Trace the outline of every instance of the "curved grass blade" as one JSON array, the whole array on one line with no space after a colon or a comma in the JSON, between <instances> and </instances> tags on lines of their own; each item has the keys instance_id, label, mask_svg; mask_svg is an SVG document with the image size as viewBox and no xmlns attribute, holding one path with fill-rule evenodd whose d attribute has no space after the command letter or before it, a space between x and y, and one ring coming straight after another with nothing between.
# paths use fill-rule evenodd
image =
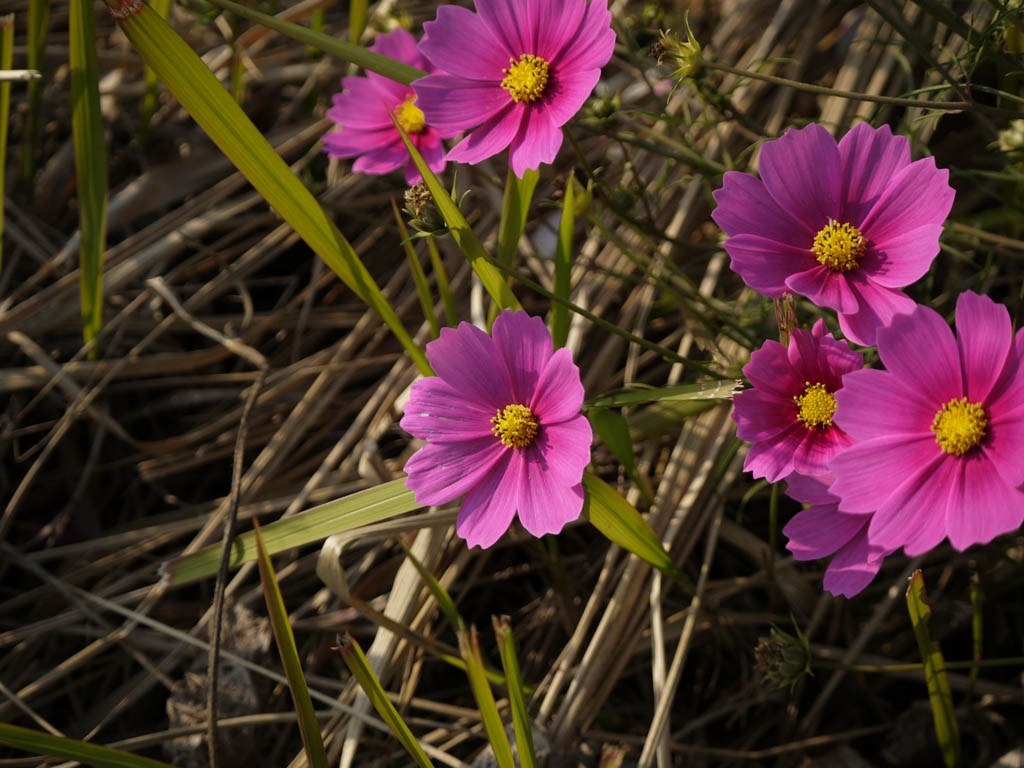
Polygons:
<instances>
[{"instance_id":1,"label":"curved grass blade","mask_svg":"<svg viewBox=\"0 0 1024 768\"><path fill-rule=\"evenodd\" d=\"M262 528L264 543L270 554L321 540L331 535L381 521L419 508L411 492L405 486L404 477L318 506L295 516L270 523ZM177 586L215 575L219 566L220 546L211 546L194 553L165 562L161 569L163 580L170 586ZM234 567L256 559L255 535L251 532L237 537L233 543L229 566Z\"/></svg>"},{"instance_id":2,"label":"curved grass blade","mask_svg":"<svg viewBox=\"0 0 1024 768\"><path fill-rule=\"evenodd\" d=\"M446 617L454 630L458 632L465 629L465 623L457 609L454 601L448 592L436 578L406 546L399 540L399 544L406 556L416 569L424 583L428 587L442 612Z\"/></svg>"},{"instance_id":3,"label":"curved grass blade","mask_svg":"<svg viewBox=\"0 0 1024 768\"><path fill-rule=\"evenodd\" d=\"M404 221L400 213L396 201L392 199L391 204L394 217L410 269L423 313L430 326L432 338L438 338L440 331L440 324L434 310L434 303L430 293L428 280Z\"/></svg>"},{"instance_id":4,"label":"curved grass blade","mask_svg":"<svg viewBox=\"0 0 1024 768\"><path fill-rule=\"evenodd\" d=\"M102 325L103 298L102 283L103 256L106 244L107 202L107 159L99 97L99 77L93 4L85 0L71 0L69 12L69 45L72 103L72 126L79 211L80 247L80 292L83 338L87 345L96 338ZM98 350L94 345L89 354L90 358L98 357Z\"/></svg>"},{"instance_id":5,"label":"curved grass blade","mask_svg":"<svg viewBox=\"0 0 1024 768\"><path fill-rule=\"evenodd\" d=\"M743 384L738 380L727 379L720 381L707 381L698 383L660 387L642 387L638 386L599 397L587 403L587 407L606 408L662 401L727 400L731 399Z\"/></svg>"},{"instance_id":6,"label":"curved grass blade","mask_svg":"<svg viewBox=\"0 0 1024 768\"><path fill-rule=\"evenodd\" d=\"M159 92L159 81L155 72L148 65L144 70L145 91L140 108L139 125L139 131L140 141L144 142L148 139L152 118L156 110ZM155 12L165 19L169 16L172 0L148 0Z\"/></svg>"},{"instance_id":7,"label":"curved grass blade","mask_svg":"<svg viewBox=\"0 0 1024 768\"><path fill-rule=\"evenodd\" d=\"M288 615L270 557L264 544L258 522L254 521L254 534L258 557L259 573L273 633L285 671L295 710L306 755L312 768L327 768L327 757L319 725L306 682Z\"/></svg>"},{"instance_id":8,"label":"curved grass blade","mask_svg":"<svg viewBox=\"0 0 1024 768\"><path fill-rule=\"evenodd\" d=\"M367 0L350 0L349 25L349 41L354 45L358 45L366 26L368 15L368 4Z\"/></svg>"},{"instance_id":9,"label":"curved grass blade","mask_svg":"<svg viewBox=\"0 0 1024 768\"><path fill-rule=\"evenodd\" d=\"M425 71L372 52L361 46L339 40L333 37L252 9L228 0L210 0L214 5L274 30L288 37L311 46L340 59L377 73L397 82L407 85L427 74ZM109 4L112 0L106 0Z\"/></svg>"},{"instance_id":10,"label":"curved grass blade","mask_svg":"<svg viewBox=\"0 0 1024 768\"><path fill-rule=\"evenodd\" d=\"M693 585L674 563L651 527L635 508L624 499L610 486L588 470L582 479L586 495L583 514L606 538L662 571L685 591L692 594L694 589Z\"/></svg>"},{"instance_id":11,"label":"curved grass blade","mask_svg":"<svg viewBox=\"0 0 1024 768\"><path fill-rule=\"evenodd\" d=\"M520 768L535 768L537 764L532 736L532 723L526 703L516 648L508 616L495 617L492 620L501 659L505 675L513 721L517 756Z\"/></svg>"},{"instance_id":12,"label":"curved grass blade","mask_svg":"<svg viewBox=\"0 0 1024 768\"><path fill-rule=\"evenodd\" d=\"M515 763L511 748L488 679L480 652L476 628L472 626L468 632L464 629L458 633L459 647L466 665L466 671L483 725L494 754L496 764L498 768L515 768Z\"/></svg>"},{"instance_id":13,"label":"curved grass blade","mask_svg":"<svg viewBox=\"0 0 1024 768\"><path fill-rule=\"evenodd\" d=\"M29 752L33 754L51 756L73 760L98 768L174 768L171 765L127 752L78 740L53 735L5 723L0 723L0 744Z\"/></svg>"},{"instance_id":14,"label":"curved grass blade","mask_svg":"<svg viewBox=\"0 0 1024 768\"><path fill-rule=\"evenodd\" d=\"M433 768L433 765L409 728L388 697L357 641L348 634L339 640L338 649L346 665L382 719L389 727L419 768Z\"/></svg>"},{"instance_id":15,"label":"curved grass blade","mask_svg":"<svg viewBox=\"0 0 1024 768\"><path fill-rule=\"evenodd\" d=\"M499 223L498 246L498 261L509 269L513 266L518 244L526 225L529 209L539 177L539 171L535 169L525 171L523 178L518 178L509 167L503 198L503 204Z\"/></svg>"},{"instance_id":16,"label":"curved grass blade","mask_svg":"<svg viewBox=\"0 0 1024 768\"><path fill-rule=\"evenodd\" d=\"M928 626L932 611L926 600L923 576L920 570L916 570L910 578L906 595L906 599L914 634L920 650L937 739L946 768L954 768L960 764L961 754L960 736L945 663L939 644L931 638Z\"/></svg>"},{"instance_id":17,"label":"curved grass blade","mask_svg":"<svg viewBox=\"0 0 1024 768\"><path fill-rule=\"evenodd\" d=\"M344 282L381 317L422 373L430 375L432 371L422 350L416 345L353 248L334 225L311 193L293 173L197 55L159 15L138 0L106 0L125 34L149 65L198 124L266 200Z\"/></svg>"},{"instance_id":18,"label":"curved grass blade","mask_svg":"<svg viewBox=\"0 0 1024 768\"><path fill-rule=\"evenodd\" d=\"M28 100L29 108L22 141L21 164L21 176L31 194L41 135L40 118L42 106L42 95L44 84L42 80L33 80L28 83ZM44 72L45 56L45 46L50 16L50 0L30 0L29 7L27 38L27 65L30 70Z\"/></svg>"},{"instance_id":19,"label":"curved grass blade","mask_svg":"<svg viewBox=\"0 0 1024 768\"><path fill-rule=\"evenodd\" d=\"M570 298L573 255L572 249L575 226L575 182L570 174L565 190L556 246L553 294L563 301L553 302L551 309L551 330L555 349L565 346L569 330L569 314L568 305Z\"/></svg>"}]
</instances>

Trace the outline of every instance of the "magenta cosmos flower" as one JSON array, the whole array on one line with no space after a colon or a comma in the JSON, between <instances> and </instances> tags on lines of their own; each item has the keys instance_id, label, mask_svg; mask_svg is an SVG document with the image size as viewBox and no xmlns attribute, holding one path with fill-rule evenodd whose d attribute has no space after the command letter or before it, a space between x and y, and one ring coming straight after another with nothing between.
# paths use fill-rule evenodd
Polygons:
<instances>
[{"instance_id":1,"label":"magenta cosmos flower","mask_svg":"<svg viewBox=\"0 0 1024 768\"><path fill-rule=\"evenodd\" d=\"M840 508L849 513L873 512L868 532L870 543L891 551L902 546L910 556L926 552L947 537L958 551L1020 527L1024 514L1024 402L1024 334L1018 333L1015 342L1007 310L986 297L964 292L956 303L957 338L939 313L920 305L878 333L878 353L887 370L864 370L848 374L838 395L837 424L856 441L836 456L831 465L837 478L829 490L840 499Z\"/></svg>"},{"instance_id":2,"label":"magenta cosmos flower","mask_svg":"<svg viewBox=\"0 0 1024 768\"><path fill-rule=\"evenodd\" d=\"M427 345L427 357L438 375L415 381L400 425L412 435L428 442L406 462L407 483L419 504L440 505L463 496L455 530L471 546L489 547L507 530L516 512L527 531L536 536L557 532L580 515L583 499L582 474L590 459L591 427L580 411L584 394L578 370L568 349L554 350L551 337L540 318L506 310L494 322L492 337L464 321L455 329L442 329L440 337Z\"/></svg>"},{"instance_id":3,"label":"magenta cosmos flower","mask_svg":"<svg viewBox=\"0 0 1024 768\"><path fill-rule=\"evenodd\" d=\"M790 291L806 297L819 306L836 310L843 333L857 344L874 345L877 330L913 308L915 303L900 290L925 275L938 251L942 225L951 208L955 194L948 183L948 170L937 168L932 157L911 162L908 139L893 135L887 126L876 129L862 122L848 132L838 144L820 124L786 132L781 138L763 144L759 162L761 179L739 172L726 172L722 187L713 194L718 206L711 216L728 236L724 244L733 268L749 286L772 299Z\"/></svg>"},{"instance_id":4,"label":"magenta cosmos flower","mask_svg":"<svg viewBox=\"0 0 1024 768\"><path fill-rule=\"evenodd\" d=\"M432 170L438 173L445 168L444 151L441 140L453 136L455 132L447 132L427 123L411 88L373 72L367 72L365 77L353 76L342 78L343 92L334 95L332 107L326 115L341 128L322 137L325 150L332 157L357 158L352 168L357 172L371 174L386 174L404 167L406 181L411 184L422 180L392 120L392 115L407 133ZM433 69L420 52L412 35L402 28L377 37L369 50L427 71Z\"/></svg>"},{"instance_id":5,"label":"magenta cosmos flower","mask_svg":"<svg viewBox=\"0 0 1024 768\"><path fill-rule=\"evenodd\" d=\"M814 475L825 473L830 460L851 442L847 435L832 422L836 407L836 393L843 385L843 375L863 367L862 356L826 332L824 322L818 319L811 331L797 328L791 331L788 347L771 340L752 353L750 361L742 370L753 387L734 397L733 417L737 425L737 436L751 444L743 469L775 483L793 472Z\"/></svg>"},{"instance_id":6,"label":"magenta cosmos flower","mask_svg":"<svg viewBox=\"0 0 1024 768\"><path fill-rule=\"evenodd\" d=\"M511 168L517 176L554 160L562 141L562 127L581 108L598 81L601 68L610 60L616 40L606 0L476 0L478 15L455 5L440 6L435 20L424 25L425 34L419 47L439 72L416 81L413 86L429 123L447 131L473 131L447 154L449 160L475 164L508 148Z\"/></svg>"},{"instance_id":7,"label":"magenta cosmos flower","mask_svg":"<svg viewBox=\"0 0 1024 768\"><path fill-rule=\"evenodd\" d=\"M828 491L828 487L833 478L828 474L816 477L794 474L786 478L788 496L810 506L794 516L782 530L788 540L787 547L796 560L813 560L833 556L825 572L823 587L832 594L852 597L862 591L876 576L884 559L890 552L868 540L867 534L871 516L862 514L849 514L839 510L839 499Z\"/></svg>"}]
</instances>

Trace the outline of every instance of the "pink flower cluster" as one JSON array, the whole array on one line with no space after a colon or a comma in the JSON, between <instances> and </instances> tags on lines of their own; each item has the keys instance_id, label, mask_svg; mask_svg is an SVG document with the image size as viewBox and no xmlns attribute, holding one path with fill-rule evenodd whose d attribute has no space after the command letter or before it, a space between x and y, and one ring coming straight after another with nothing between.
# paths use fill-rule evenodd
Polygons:
<instances>
[{"instance_id":1,"label":"pink flower cluster","mask_svg":"<svg viewBox=\"0 0 1024 768\"><path fill-rule=\"evenodd\" d=\"M477 14L454 4L440 7L435 20L424 25L425 35L418 47L410 34L401 29L380 37L371 50L428 72L409 88L371 72L365 77L344 77L344 92L335 96L329 116L342 129L324 136L325 151L336 158L357 157L354 171L381 174L403 168L410 184L420 178L406 151L395 123L403 128L434 172L442 171L447 160L476 164L508 148L510 166L517 176L554 160L563 140L562 127L579 111L598 81L602 67L610 60L616 41L606 0L476 0ZM440 141L463 133L467 135L446 154Z\"/></svg>"},{"instance_id":2,"label":"pink flower cluster","mask_svg":"<svg viewBox=\"0 0 1024 768\"><path fill-rule=\"evenodd\" d=\"M839 327L853 343L876 346L883 369L864 369L860 354L826 332L822 319L809 331L793 329L787 346L768 340L743 370L753 387L734 398L737 435L751 444L744 468L772 482L785 479L788 495L808 506L784 527L790 551L800 561L832 556L823 584L832 594L856 595L874 578L886 556L902 548L909 556L925 552L947 539L959 551L1020 528L1024 515L1024 331L1014 334L1006 308L970 291L960 295L955 310L956 336L938 312L913 302L900 289L925 275L939 249L938 238L954 197L944 172L930 158L911 162L907 139L861 123L837 142L819 125L791 131L761 148L761 179L735 172L726 173L713 217L728 236L725 246L734 270L752 287L773 299L791 291L837 313Z\"/></svg>"}]
</instances>

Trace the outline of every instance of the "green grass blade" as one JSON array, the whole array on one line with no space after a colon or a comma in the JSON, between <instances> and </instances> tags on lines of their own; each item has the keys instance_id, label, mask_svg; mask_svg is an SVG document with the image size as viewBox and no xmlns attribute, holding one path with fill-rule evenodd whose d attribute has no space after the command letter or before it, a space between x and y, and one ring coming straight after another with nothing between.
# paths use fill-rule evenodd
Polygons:
<instances>
[{"instance_id":1,"label":"green grass blade","mask_svg":"<svg viewBox=\"0 0 1024 768\"><path fill-rule=\"evenodd\" d=\"M77 761L98 768L174 768L168 764L112 748L41 732L0 722L0 744L22 750L38 755L45 755Z\"/></svg>"},{"instance_id":2,"label":"green grass blade","mask_svg":"<svg viewBox=\"0 0 1024 768\"><path fill-rule=\"evenodd\" d=\"M353 637L346 635L339 644L339 650L345 663L382 719L388 726L419 768L432 768L431 762L406 723L385 693L384 689L369 663L362 649Z\"/></svg>"},{"instance_id":3,"label":"green grass blade","mask_svg":"<svg viewBox=\"0 0 1024 768\"><path fill-rule=\"evenodd\" d=\"M97 337L102 325L103 298L102 283L103 256L106 245L107 199L107 159L99 96L99 73L97 61L95 24L93 4L87 0L71 0L69 12L69 39L72 103L72 126L79 209L80 251L80 289L83 338L87 344ZM89 357L96 357L98 351L94 346Z\"/></svg>"},{"instance_id":4,"label":"green grass blade","mask_svg":"<svg viewBox=\"0 0 1024 768\"><path fill-rule=\"evenodd\" d=\"M520 768L535 768L537 764L532 736L532 723L526 703L516 648L508 616L492 617L494 630L505 675L513 721L513 725L516 742L518 761Z\"/></svg>"},{"instance_id":5,"label":"green grass blade","mask_svg":"<svg viewBox=\"0 0 1024 768\"><path fill-rule=\"evenodd\" d=\"M327 768L327 758L319 726L302 667L288 615L271 560L263 541L258 523L254 521L255 525L253 532L258 553L258 564L261 582L273 633L285 671L295 710L306 755L312 768Z\"/></svg>"},{"instance_id":6,"label":"green grass blade","mask_svg":"<svg viewBox=\"0 0 1024 768\"><path fill-rule=\"evenodd\" d=\"M741 381L728 379L720 381L708 381L691 384L657 387L635 387L599 397L587 403L587 407L608 408L663 401L677 401L730 400L742 385Z\"/></svg>"},{"instance_id":7,"label":"green grass blade","mask_svg":"<svg viewBox=\"0 0 1024 768\"><path fill-rule=\"evenodd\" d=\"M30 191L33 187L36 160L39 152L39 144L42 132L41 124L42 97L44 80L35 80L28 83L28 111L23 139L21 158L21 177ZM50 16L50 0L30 0L27 35L27 65L29 69L44 72L44 55Z\"/></svg>"},{"instance_id":8,"label":"green grass blade","mask_svg":"<svg viewBox=\"0 0 1024 768\"><path fill-rule=\"evenodd\" d=\"M911 576L906 595L908 611L923 663L930 704L932 711L937 740L947 768L954 768L960 764L961 756L960 736L953 703L951 690L940 646L931 637L928 625L932 612L926 600L923 576L918 569Z\"/></svg>"},{"instance_id":9,"label":"green grass blade","mask_svg":"<svg viewBox=\"0 0 1024 768\"><path fill-rule=\"evenodd\" d=\"M563 301L553 302L551 309L551 330L555 349L565 346L569 330L569 311L568 306L571 288L571 273L573 261L573 236L575 228L575 184L571 174L566 184L556 246L553 294Z\"/></svg>"},{"instance_id":10,"label":"green grass blade","mask_svg":"<svg viewBox=\"0 0 1024 768\"><path fill-rule=\"evenodd\" d=\"M350 0L349 21L349 41L354 45L358 45L365 30L368 17L368 4L367 0Z\"/></svg>"},{"instance_id":11,"label":"green grass blade","mask_svg":"<svg viewBox=\"0 0 1024 768\"><path fill-rule=\"evenodd\" d=\"M456 632L464 630L465 624L455 605L454 601L446 590L434 576L413 554L400 540L404 553L416 569L437 602L440 609Z\"/></svg>"},{"instance_id":12,"label":"green grass blade","mask_svg":"<svg viewBox=\"0 0 1024 768\"><path fill-rule=\"evenodd\" d=\"M440 330L440 324L436 315L427 277L415 249L413 241L409 236L408 230L396 203L392 198L391 203L396 223L414 282L417 294L423 313L431 328L432 338L438 338Z\"/></svg>"},{"instance_id":13,"label":"green grass blade","mask_svg":"<svg viewBox=\"0 0 1024 768\"><path fill-rule=\"evenodd\" d=\"M263 540L270 554L321 540L335 534L387 519L419 508L411 492L405 486L404 477L321 505L297 515L268 524L262 528ZM212 546L191 554L168 561L162 567L163 578L172 587L215 575L219 566L220 546ZM229 566L234 567L256 559L255 535L250 532L236 538L233 544Z\"/></svg>"},{"instance_id":14,"label":"green grass blade","mask_svg":"<svg viewBox=\"0 0 1024 768\"><path fill-rule=\"evenodd\" d=\"M428 250L435 279L445 312L446 323L453 327L459 323L459 317L451 287L435 237L426 238Z\"/></svg>"},{"instance_id":15,"label":"green grass blade","mask_svg":"<svg viewBox=\"0 0 1024 768\"><path fill-rule=\"evenodd\" d=\"M539 170L526 170L522 179L518 178L509 167L504 193L502 210L499 223L498 246L498 261L509 269L514 265L518 244L526 225L530 206L539 177Z\"/></svg>"},{"instance_id":16,"label":"green grass blade","mask_svg":"<svg viewBox=\"0 0 1024 768\"><path fill-rule=\"evenodd\" d=\"M6 163L2 161L7 157L7 147L11 85L9 81L0 82L0 270L2 270L2 242L4 227L4 204L2 191L6 189L5 180L5 169ZM10 70L13 66L14 20L13 13L0 17L0 70Z\"/></svg>"},{"instance_id":17,"label":"green grass blade","mask_svg":"<svg viewBox=\"0 0 1024 768\"><path fill-rule=\"evenodd\" d=\"M426 75L425 71L372 52L356 44L349 43L291 22L284 21L228 0L210 0L213 4L249 20L260 24L298 41L345 61L382 75L402 84L408 84ZM108 4L113 0L107 0Z\"/></svg>"},{"instance_id":18,"label":"green grass blade","mask_svg":"<svg viewBox=\"0 0 1024 768\"><path fill-rule=\"evenodd\" d=\"M404 130L395 122L397 128L408 151L430 192L434 203L446 222L453 238L470 263L485 289L500 309L520 309L520 305L501 272L491 262L490 257L447 190L428 166L421 155Z\"/></svg>"},{"instance_id":19,"label":"green grass blade","mask_svg":"<svg viewBox=\"0 0 1024 768\"><path fill-rule=\"evenodd\" d=\"M293 173L196 54L162 18L146 5L133 5L127 11L118 7L123 3L137 0L106 0L130 41L191 116L257 190L339 277L382 318L417 366L426 376L432 373L424 353L412 339L353 248L334 225L311 193Z\"/></svg>"},{"instance_id":20,"label":"green grass blade","mask_svg":"<svg viewBox=\"0 0 1024 768\"><path fill-rule=\"evenodd\" d=\"M586 494L583 514L606 538L662 571L689 593L693 593L693 586L672 560L657 536L637 510L617 493L613 488L589 471L584 474L583 483Z\"/></svg>"},{"instance_id":21,"label":"green grass blade","mask_svg":"<svg viewBox=\"0 0 1024 768\"><path fill-rule=\"evenodd\" d=\"M157 107L159 92L159 80L155 72L150 67L146 66L144 72L145 91L140 108L139 127L140 139L143 143L147 140L151 126L151 121ZM172 0L149 0L149 4L158 15L165 19L169 18Z\"/></svg>"},{"instance_id":22,"label":"green grass blade","mask_svg":"<svg viewBox=\"0 0 1024 768\"><path fill-rule=\"evenodd\" d=\"M486 675L475 628L470 628L469 632L464 629L458 633L460 651L466 664L466 671L484 728L493 751L497 768L515 768L515 763L510 744Z\"/></svg>"},{"instance_id":23,"label":"green grass blade","mask_svg":"<svg viewBox=\"0 0 1024 768\"><path fill-rule=\"evenodd\" d=\"M632 438L627 420L619 410L609 409L589 409L586 414L593 430L611 451L643 493L648 502L652 501L648 480L639 472L636 462Z\"/></svg>"}]
</instances>

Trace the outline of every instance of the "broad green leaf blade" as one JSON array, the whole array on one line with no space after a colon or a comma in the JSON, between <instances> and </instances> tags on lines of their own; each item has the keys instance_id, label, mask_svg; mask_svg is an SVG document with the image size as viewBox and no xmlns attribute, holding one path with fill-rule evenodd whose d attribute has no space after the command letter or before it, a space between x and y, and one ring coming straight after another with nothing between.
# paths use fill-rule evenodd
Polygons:
<instances>
[{"instance_id":1,"label":"broad green leaf blade","mask_svg":"<svg viewBox=\"0 0 1024 768\"><path fill-rule=\"evenodd\" d=\"M88 0L71 0L69 12L69 47L72 101L72 126L79 212L80 248L80 297L84 342L89 343L98 336L102 323L103 300L102 281L103 256L106 245L107 203L107 158L99 96L99 74L97 61L95 25L93 3ZM99 355L95 346L90 353L91 359Z\"/></svg>"},{"instance_id":2,"label":"broad green leaf blade","mask_svg":"<svg viewBox=\"0 0 1024 768\"><path fill-rule=\"evenodd\" d=\"M928 626L932 611L926 600L923 576L920 570L916 570L910 578L906 596L908 610L921 655L937 738L946 768L954 768L960 764L961 750L960 736L949 682L946 672L946 667L939 644L932 639Z\"/></svg>"},{"instance_id":3,"label":"broad green leaf blade","mask_svg":"<svg viewBox=\"0 0 1024 768\"><path fill-rule=\"evenodd\" d=\"M508 616L495 617L492 620L501 659L505 675L513 721L513 725L516 742L518 761L520 768L536 768L536 760L532 734L532 723L526 703L516 648Z\"/></svg>"},{"instance_id":4,"label":"broad green leaf blade","mask_svg":"<svg viewBox=\"0 0 1024 768\"><path fill-rule=\"evenodd\" d=\"M36 755L46 755L73 760L98 768L174 768L171 765L127 752L103 746L64 737L57 736L0 722L0 744L29 752Z\"/></svg>"},{"instance_id":5,"label":"broad green leaf blade","mask_svg":"<svg viewBox=\"0 0 1024 768\"><path fill-rule=\"evenodd\" d=\"M327 758L319 726L308 689L288 615L272 563L263 541L258 522L254 521L254 533L258 556L259 573L273 633L285 671L295 710L306 755L312 768L327 768Z\"/></svg>"},{"instance_id":6,"label":"broad green leaf blade","mask_svg":"<svg viewBox=\"0 0 1024 768\"><path fill-rule=\"evenodd\" d=\"M565 346L569 330L569 312L568 307L571 289L571 273L573 261L573 236L575 228L575 184L570 173L565 190L556 246L553 294L563 301L554 302L551 309L551 330L555 349Z\"/></svg>"},{"instance_id":7,"label":"broad green leaf blade","mask_svg":"<svg viewBox=\"0 0 1024 768\"><path fill-rule=\"evenodd\" d=\"M677 567L650 526L637 510L624 499L610 486L588 470L582 479L586 494L583 514L606 538L660 570L680 585L682 589L692 594L694 588L691 582Z\"/></svg>"},{"instance_id":8,"label":"broad green leaf blade","mask_svg":"<svg viewBox=\"0 0 1024 768\"><path fill-rule=\"evenodd\" d=\"M729 379L718 381L709 381L689 384L660 387L643 387L637 384L632 388L599 397L587 404L591 407L606 408L661 401L730 400L742 385L741 381Z\"/></svg>"},{"instance_id":9,"label":"broad green leaf blade","mask_svg":"<svg viewBox=\"0 0 1024 768\"><path fill-rule=\"evenodd\" d=\"M647 481L639 472L636 463L632 439L627 421L619 410L601 409L588 409L586 414L594 431L601 439L626 470L649 501L651 496Z\"/></svg>"},{"instance_id":10,"label":"broad green leaf blade","mask_svg":"<svg viewBox=\"0 0 1024 768\"><path fill-rule=\"evenodd\" d=\"M0 82L0 191L5 190L5 171L6 163L2 161L7 155L7 147L10 101L10 91L11 85L9 81ZM14 14L8 14L0 18L0 70L9 70L13 67ZM0 244L2 240L4 228L4 197L0 193ZM0 270L2 270L2 244L0 246Z\"/></svg>"},{"instance_id":11,"label":"broad green leaf blade","mask_svg":"<svg viewBox=\"0 0 1024 768\"><path fill-rule=\"evenodd\" d=\"M458 633L459 647L466 665L467 674L486 734L491 745L498 768L515 768L515 763L510 744L488 681L480 651L477 634L474 626L468 632L464 629Z\"/></svg>"},{"instance_id":12,"label":"broad green leaf blade","mask_svg":"<svg viewBox=\"0 0 1024 768\"><path fill-rule=\"evenodd\" d=\"M399 543L407 557L416 569L437 602L440 609L445 615L452 627L457 632L464 630L465 624L455 605L454 601L446 590L434 576L413 554L400 540Z\"/></svg>"},{"instance_id":13,"label":"broad green leaf blade","mask_svg":"<svg viewBox=\"0 0 1024 768\"><path fill-rule=\"evenodd\" d=\"M388 697L357 641L347 634L339 643L338 649L345 663L380 716L412 758L419 768L432 768L432 763L403 719Z\"/></svg>"},{"instance_id":14,"label":"broad green leaf blade","mask_svg":"<svg viewBox=\"0 0 1024 768\"><path fill-rule=\"evenodd\" d=\"M414 67L370 51L365 48L260 12L228 0L210 0L214 5L274 30L288 37L316 48L326 53L348 62L377 73L397 82L408 85L417 79L424 77L427 73ZM107 0L108 4L113 0Z\"/></svg>"},{"instance_id":15,"label":"broad green leaf blade","mask_svg":"<svg viewBox=\"0 0 1024 768\"><path fill-rule=\"evenodd\" d=\"M341 279L381 317L424 375L433 373L423 352L412 339L353 248L333 224L315 198L275 151L197 55L161 17L146 5L132 5L127 9L120 7L128 0L106 0L130 41L191 116L257 190Z\"/></svg>"},{"instance_id":16,"label":"broad green leaf blade","mask_svg":"<svg viewBox=\"0 0 1024 768\"><path fill-rule=\"evenodd\" d=\"M434 202L448 226L453 239L470 262L471 266L485 289L500 309L517 309L521 307L502 274L491 262L490 257L450 195L429 167L402 127L396 121L395 125L408 151L430 192Z\"/></svg>"},{"instance_id":17,"label":"broad green leaf blade","mask_svg":"<svg viewBox=\"0 0 1024 768\"><path fill-rule=\"evenodd\" d=\"M499 223L498 246L498 261L509 269L514 265L518 244L526 225L529 209L539 177L539 170L527 170L521 180L509 168L504 192L502 209Z\"/></svg>"},{"instance_id":18,"label":"broad green leaf blade","mask_svg":"<svg viewBox=\"0 0 1024 768\"><path fill-rule=\"evenodd\" d=\"M272 554L321 540L331 535L381 521L419 508L411 492L405 486L404 477L324 504L294 516L271 523L262 528L263 539L268 552ZM211 546L197 552L165 562L162 568L163 579L171 586L177 586L216 574L219 564L220 546ZM255 535L251 532L236 538L233 544L229 566L234 567L256 559Z\"/></svg>"}]
</instances>

